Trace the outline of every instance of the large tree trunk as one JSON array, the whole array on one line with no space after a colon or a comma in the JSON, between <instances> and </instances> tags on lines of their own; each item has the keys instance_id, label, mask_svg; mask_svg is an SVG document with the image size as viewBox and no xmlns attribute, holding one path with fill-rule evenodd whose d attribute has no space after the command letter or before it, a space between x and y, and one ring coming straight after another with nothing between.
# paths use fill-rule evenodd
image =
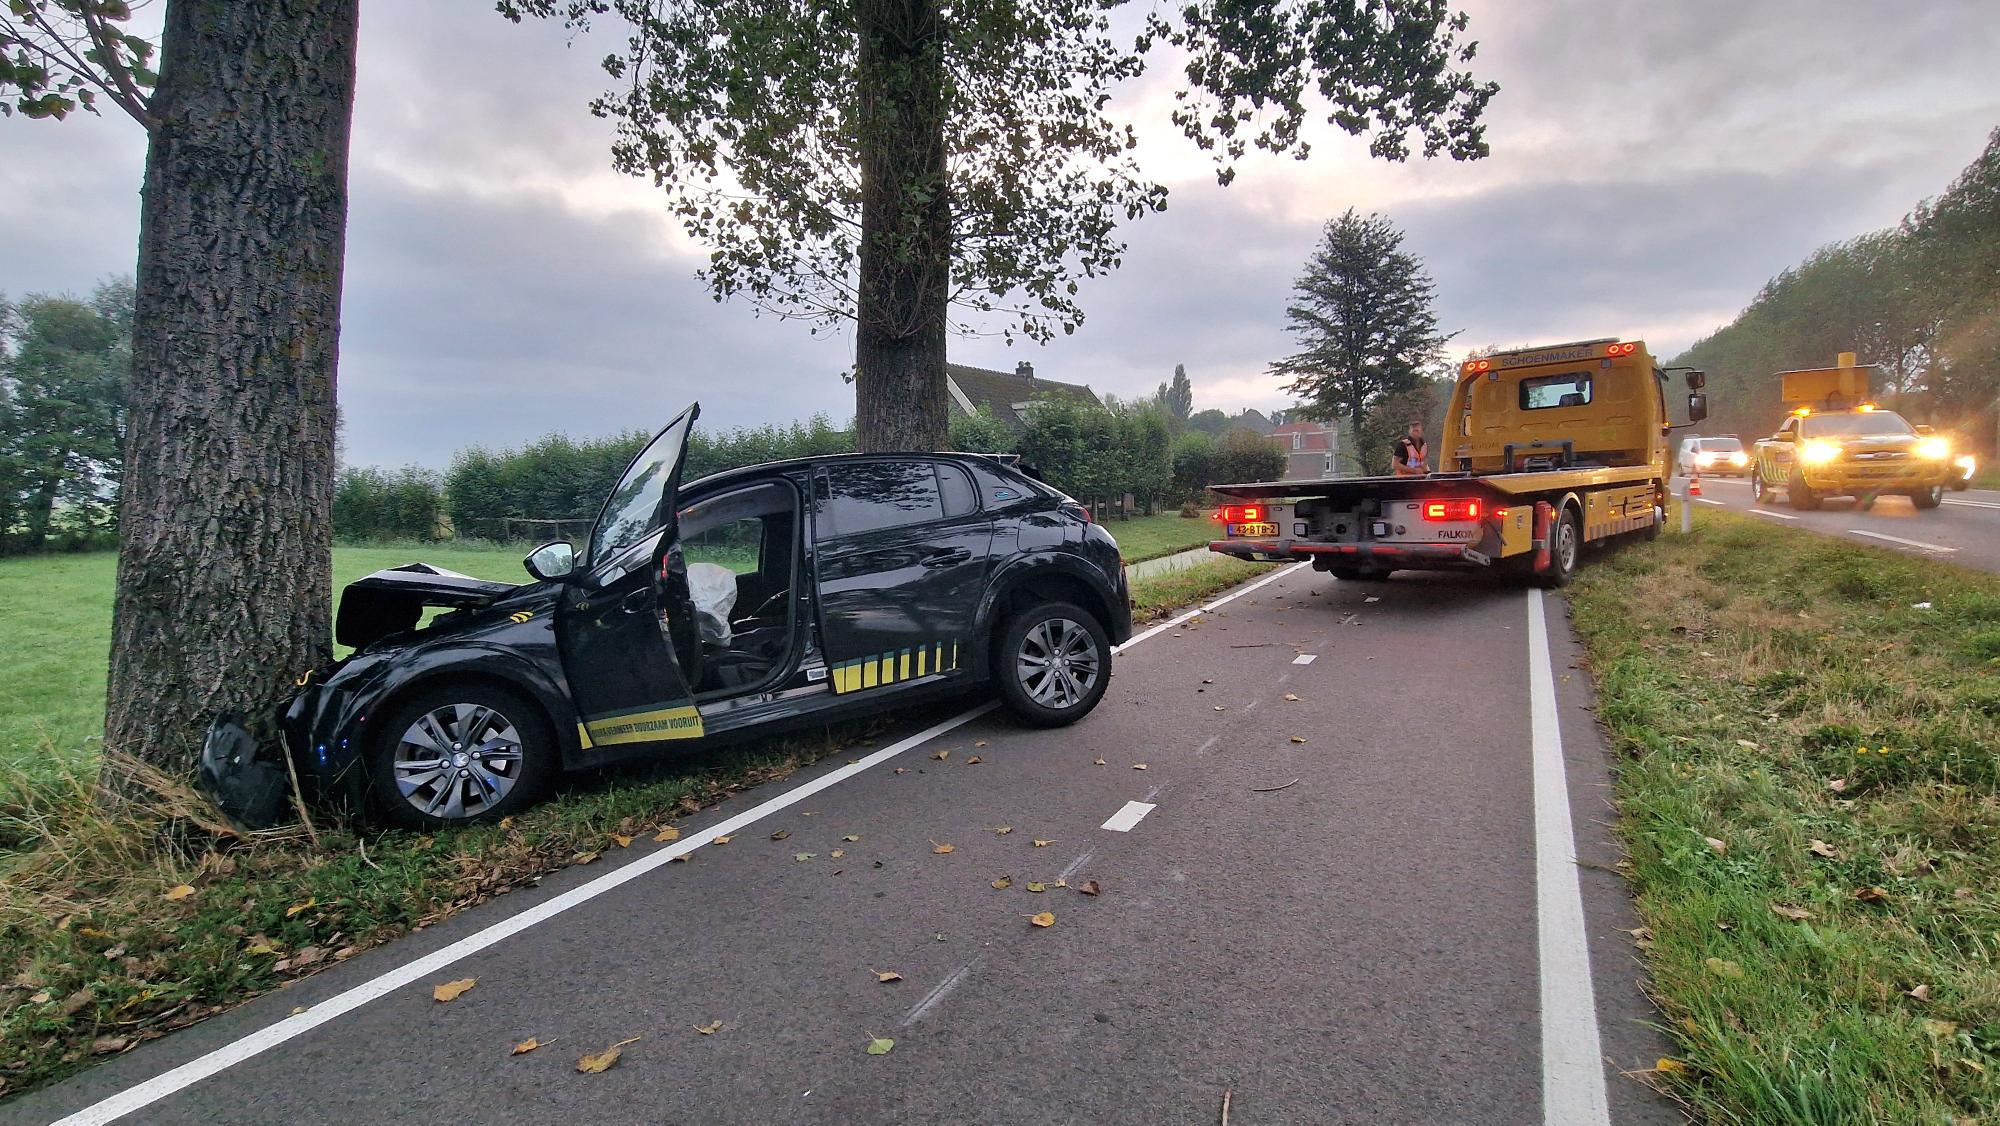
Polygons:
<instances>
[{"instance_id":1,"label":"large tree trunk","mask_svg":"<svg viewBox=\"0 0 2000 1126\"><path fill-rule=\"evenodd\" d=\"M172 0L167 7L143 198L116 599L108 688L103 786L112 797L128 788L118 757L127 755L180 777L191 775L209 716L226 710L250 721L261 739L274 736L273 713L299 675L328 660L335 385L358 0Z\"/></svg>"},{"instance_id":2,"label":"large tree trunk","mask_svg":"<svg viewBox=\"0 0 2000 1126\"><path fill-rule=\"evenodd\" d=\"M942 29L937 0L857 0L856 13L860 31L859 66L862 223L856 342L857 445L864 452L942 449L948 443L948 408L945 381L946 329L951 249L949 186L944 137L944 78Z\"/></svg>"}]
</instances>

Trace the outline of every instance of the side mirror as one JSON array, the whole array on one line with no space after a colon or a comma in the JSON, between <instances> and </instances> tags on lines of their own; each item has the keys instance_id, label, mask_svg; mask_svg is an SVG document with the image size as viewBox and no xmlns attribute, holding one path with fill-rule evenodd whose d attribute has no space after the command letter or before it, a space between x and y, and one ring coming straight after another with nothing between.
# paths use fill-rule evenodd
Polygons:
<instances>
[{"instance_id":1,"label":"side mirror","mask_svg":"<svg viewBox=\"0 0 2000 1126\"><path fill-rule=\"evenodd\" d=\"M1929 436L1935 433L1934 427L1928 424L1915 424L1914 429L1920 435Z\"/></svg>"},{"instance_id":2,"label":"side mirror","mask_svg":"<svg viewBox=\"0 0 2000 1126\"><path fill-rule=\"evenodd\" d=\"M1693 392L1688 395L1688 415L1690 422L1699 422L1705 419L1708 413L1707 399L1705 394L1698 392Z\"/></svg>"},{"instance_id":3,"label":"side mirror","mask_svg":"<svg viewBox=\"0 0 2000 1126\"><path fill-rule=\"evenodd\" d=\"M567 541L555 541L538 546L523 561L525 569L534 577L541 580L552 581L566 578L573 573L575 565L575 548Z\"/></svg>"},{"instance_id":4,"label":"side mirror","mask_svg":"<svg viewBox=\"0 0 2000 1126\"><path fill-rule=\"evenodd\" d=\"M1698 391L1704 388L1706 381L1705 372L1700 370L1692 370L1687 373L1686 378L1687 384L1690 390Z\"/></svg>"}]
</instances>

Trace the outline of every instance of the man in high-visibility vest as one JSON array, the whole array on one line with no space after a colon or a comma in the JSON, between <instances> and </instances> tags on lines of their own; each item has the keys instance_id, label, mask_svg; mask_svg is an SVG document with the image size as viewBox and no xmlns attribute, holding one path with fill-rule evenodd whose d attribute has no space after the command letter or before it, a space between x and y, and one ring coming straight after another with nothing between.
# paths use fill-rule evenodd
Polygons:
<instances>
[{"instance_id":1,"label":"man in high-visibility vest","mask_svg":"<svg viewBox=\"0 0 2000 1126\"><path fill-rule=\"evenodd\" d=\"M1392 448L1392 471L1395 476L1420 476L1428 473L1427 460L1427 448L1423 435L1423 422L1419 419L1411 419L1408 424L1406 435L1398 439Z\"/></svg>"}]
</instances>

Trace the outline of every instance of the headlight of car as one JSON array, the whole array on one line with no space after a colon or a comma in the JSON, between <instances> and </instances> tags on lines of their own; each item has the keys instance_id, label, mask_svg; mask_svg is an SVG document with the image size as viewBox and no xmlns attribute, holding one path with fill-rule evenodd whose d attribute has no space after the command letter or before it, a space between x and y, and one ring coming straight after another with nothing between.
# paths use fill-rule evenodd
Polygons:
<instances>
[{"instance_id":1,"label":"headlight of car","mask_svg":"<svg viewBox=\"0 0 2000 1126\"><path fill-rule=\"evenodd\" d=\"M1919 441L1916 446L1916 452L1922 458L1942 460L1950 455L1949 443L1944 439L1937 437L1929 437Z\"/></svg>"},{"instance_id":2,"label":"headlight of car","mask_svg":"<svg viewBox=\"0 0 2000 1126\"><path fill-rule=\"evenodd\" d=\"M1696 455L1695 462L1698 466L1705 467L1712 465L1717 459L1718 455L1711 452L1703 452Z\"/></svg>"},{"instance_id":3,"label":"headlight of car","mask_svg":"<svg viewBox=\"0 0 2000 1126\"><path fill-rule=\"evenodd\" d=\"M1740 467L1748 464L1748 458L1746 454L1739 452L1730 455L1731 464Z\"/></svg>"},{"instance_id":4,"label":"headlight of car","mask_svg":"<svg viewBox=\"0 0 2000 1126\"><path fill-rule=\"evenodd\" d=\"M1958 456L1953 462L1954 466L1961 470L1964 476L1969 478L1976 472L1976 460L1973 455L1967 454Z\"/></svg>"},{"instance_id":5,"label":"headlight of car","mask_svg":"<svg viewBox=\"0 0 2000 1126\"><path fill-rule=\"evenodd\" d=\"M1834 460L1841 454L1841 447L1836 443L1820 440L1809 440L1802 446L1799 456L1803 462L1809 464L1823 464Z\"/></svg>"}]
</instances>

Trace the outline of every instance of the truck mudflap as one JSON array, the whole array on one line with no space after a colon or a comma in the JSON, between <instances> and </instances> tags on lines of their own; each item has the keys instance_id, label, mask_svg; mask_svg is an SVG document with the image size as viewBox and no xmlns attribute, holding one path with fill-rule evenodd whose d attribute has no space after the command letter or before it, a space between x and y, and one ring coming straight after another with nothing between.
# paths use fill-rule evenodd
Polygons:
<instances>
[{"instance_id":1,"label":"truck mudflap","mask_svg":"<svg viewBox=\"0 0 2000 1126\"><path fill-rule=\"evenodd\" d=\"M1322 543L1271 540L1230 539L1210 542L1209 551L1249 560L1289 560L1304 561L1320 557L1378 560L1406 568L1420 568L1428 564L1487 566L1492 562L1489 556L1470 547L1458 544Z\"/></svg>"}]
</instances>

